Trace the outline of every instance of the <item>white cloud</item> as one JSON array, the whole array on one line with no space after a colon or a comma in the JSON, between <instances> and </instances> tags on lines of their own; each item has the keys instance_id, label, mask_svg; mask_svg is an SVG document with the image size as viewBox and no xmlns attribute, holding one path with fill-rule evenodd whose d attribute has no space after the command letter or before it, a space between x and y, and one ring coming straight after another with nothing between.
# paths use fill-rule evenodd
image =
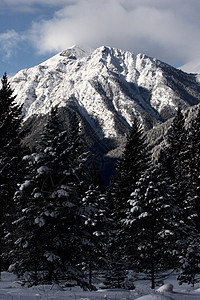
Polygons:
<instances>
[{"instance_id":1,"label":"white cloud","mask_svg":"<svg viewBox=\"0 0 200 300\"><path fill-rule=\"evenodd\" d=\"M186 61L199 54L200 46L200 23L199 18L200 4L200 0L161 0L83 0L76 0L71 6L67 0L68 5L55 12L54 17L49 20L44 20L38 23L34 23L30 32L30 39L41 54L60 51L74 44L85 44L94 47L105 45L109 45L131 51L135 53L141 52L161 59L170 63L177 61Z\"/></svg>"},{"instance_id":2,"label":"white cloud","mask_svg":"<svg viewBox=\"0 0 200 300\"><path fill-rule=\"evenodd\" d=\"M24 39L22 35L18 34L16 31L12 30L8 30L7 32L3 33L0 34L0 51L2 59L3 60L7 60L15 53L19 43Z\"/></svg>"},{"instance_id":3,"label":"white cloud","mask_svg":"<svg viewBox=\"0 0 200 300\"><path fill-rule=\"evenodd\" d=\"M31 29L28 33L28 39L40 54L54 53L62 50L75 44L84 44L94 48L104 45L114 46L125 50L129 50L135 53L144 53L170 63L180 62L183 63L199 55L200 49L200 20L199 16L200 4L199 0L130 0L28 0L18 0L18 6L22 8L35 8L41 6L54 6L57 10L52 18L33 23ZM3 0L7 5L14 6L16 0Z\"/></svg>"}]
</instances>

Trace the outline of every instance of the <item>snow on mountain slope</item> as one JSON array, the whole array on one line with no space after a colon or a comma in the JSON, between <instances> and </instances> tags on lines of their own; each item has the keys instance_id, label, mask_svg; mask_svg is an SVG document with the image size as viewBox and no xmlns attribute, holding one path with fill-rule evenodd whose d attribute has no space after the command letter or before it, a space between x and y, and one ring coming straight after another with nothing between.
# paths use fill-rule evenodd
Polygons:
<instances>
[{"instance_id":1,"label":"snow on mountain slope","mask_svg":"<svg viewBox=\"0 0 200 300\"><path fill-rule=\"evenodd\" d=\"M142 54L135 55L130 52L108 47L101 47L93 51L84 49L77 46L73 46L35 67L19 71L11 80L11 85L14 91L17 96L16 101L20 104L24 104L24 113L26 119L34 115L46 114L50 111L52 106L66 107L73 103L77 108L78 112L85 118L92 128L96 131L100 138L116 138L124 126L128 127L132 122L136 115L148 129L158 122L162 122L174 115L176 109L179 104L184 108L196 104L200 102L200 84L193 75L189 75L157 60Z\"/></svg>"},{"instance_id":2,"label":"snow on mountain slope","mask_svg":"<svg viewBox=\"0 0 200 300\"><path fill-rule=\"evenodd\" d=\"M183 70L185 72L189 73L200 74L200 59L196 60L198 59L191 61L179 67L179 69Z\"/></svg>"}]
</instances>

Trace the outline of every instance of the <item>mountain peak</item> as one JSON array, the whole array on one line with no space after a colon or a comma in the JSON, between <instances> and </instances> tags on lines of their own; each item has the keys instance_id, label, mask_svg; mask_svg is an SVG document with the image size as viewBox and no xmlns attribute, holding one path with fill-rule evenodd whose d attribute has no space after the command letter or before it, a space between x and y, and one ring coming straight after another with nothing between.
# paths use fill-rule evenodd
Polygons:
<instances>
[{"instance_id":1,"label":"mountain peak","mask_svg":"<svg viewBox=\"0 0 200 300\"><path fill-rule=\"evenodd\" d=\"M93 49L89 48L91 47L76 45L72 45L74 46L67 48L69 49L63 50L60 54L60 56L66 57L70 59L81 59L81 58L89 56L93 51Z\"/></svg>"},{"instance_id":2,"label":"mountain peak","mask_svg":"<svg viewBox=\"0 0 200 300\"><path fill-rule=\"evenodd\" d=\"M52 106L57 106L67 108L72 107L83 117L100 138L114 138L124 134L124 129L131 125L136 116L145 127L149 128L173 116L179 104L185 108L200 102L200 82L197 82L196 76L191 76L155 59L142 54L134 55L133 53L115 48L103 46L93 51L88 47L83 47L78 45L74 45L58 54L41 64L30 69L19 71L11 80L12 87L17 95L16 100L19 104L23 104L23 108L26 119L35 115L44 115L49 113Z\"/></svg>"}]
</instances>

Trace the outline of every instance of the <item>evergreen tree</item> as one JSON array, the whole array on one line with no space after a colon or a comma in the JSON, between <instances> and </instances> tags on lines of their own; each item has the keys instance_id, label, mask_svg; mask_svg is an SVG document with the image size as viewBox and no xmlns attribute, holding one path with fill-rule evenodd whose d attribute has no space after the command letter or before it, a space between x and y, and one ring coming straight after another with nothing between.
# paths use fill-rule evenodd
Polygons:
<instances>
[{"instance_id":1,"label":"evergreen tree","mask_svg":"<svg viewBox=\"0 0 200 300\"><path fill-rule=\"evenodd\" d=\"M153 166L142 174L136 184L136 188L131 195L129 202L131 208L127 210L127 217L124 221L128 231L129 236L129 240L126 246L126 251L135 271L150 273L152 285L151 283L152 290L155 286L155 276L156 272L170 267L168 264L172 258L176 242L176 224L175 224L177 208L174 206L175 202L173 198L167 182L163 175L161 166Z\"/></svg>"},{"instance_id":2,"label":"evergreen tree","mask_svg":"<svg viewBox=\"0 0 200 300\"><path fill-rule=\"evenodd\" d=\"M193 242L192 243L188 245L187 250L185 254L181 259L181 271L178 277L179 284L186 283L193 285L200 282L200 243L199 239L195 239L191 241Z\"/></svg>"},{"instance_id":3,"label":"evergreen tree","mask_svg":"<svg viewBox=\"0 0 200 300\"><path fill-rule=\"evenodd\" d=\"M15 244L16 246L10 254L13 259L13 263L12 267L19 276L25 276L27 271L30 276L30 283L35 284L39 282L47 282L51 283L63 279L76 280L79 285L85 287L84 275L80 267L82 250L80 230L81 219L80 212L80 201L79 190L81 185L80 176L80 171L85 160L80 160L81 155L69 139L68 131L60 131L60 125L56 118L57 114L57 109L53 110L42 135L39 152L23 157L27 162L25 181L19 186L19 190L15 195L15 201L18 208L18 213L16 221L14 222ZM75 151L72 154L72 145ZM76 156L79 161L75 162Z\"/></svg>"},{"instance_id":4,"label":"evergreen tree","mask_svg":"<svg viewBox=\"0 0 200 300\"><path fill-rule=\"evenodd\" d=\"M17 182L20 175L22 175L21 168L19 165L21 160L22 154L22 148L20 144L20 134L22 122L22 106L17 105L15 101L16 96L13 96L13 91L10 86L6 73L5 73L1 81L0 98L0 183L0 197L1 201L0 218L0 275L1 273L2 263L1 259L2 255L5 251L5 245L4 238L6 230L6 227L8 227L12 221L11 219L14 214L14 208L12 200L15 191ZM3 262L4 268L6 267L5 262Z\"/></svg>"},{"instance_id":5,"label":"evergreen tree","mask_svg":"<svg viewBox=\"0 0 200 300\"><path fill-rule=\"evenodd\" d=\"M188 130L188 139L189 157L188 170L189 190L187 200L187 205L189 201L189 206L188 204L190 211L192 208L194 212L193 217L196 212L195 224L196 222L197 229L200 234L200 109L198 108L196 117L193 120L191 126Z\"/></svg>"},{"instance_id":6,"label":"evergreen tree","mask_svg":"<svg viewBox=\"0 0 200 300\"><path fill-rule=\"evenodd\" d=\"M131 191L133 191L136 183L141 174L146 168L148 164L148 160L147 149L145 142L145 136L143 131L137 119L135 119L129 134L127 140L123 154L116 171L116 175L111 186L111 200L113 203L113 208L114 214L117 220L123 219L124 212L127 207L128 203L127 201L129 198Z\"/></svg>"},{"instance_id":7,"label":"evergreen tree","mask_svg":"<svg viewBox=\"0 0 200 300\"><path fill-rule=\"evenodd\" d=\"M116 227L116 225L111 218L111 224L110 229L107 235L107 239L105 251L105 257L106 263L104 273L104 284L109 288L124 288L131 289L135 288L133 282L129 282L128 279L128 269L127 258L125 254L125 249L124 244L120 243L119 242L119 241L124 242L120 236L119 235L119 231Z\"/></svg>"},{"instance_id":8,"label":"evergreen tree","mask_svg":"<svg viewBox=\"0 0 200 300\"><path fill-rule=\"evenodd\" d=\"M93 271L102 268L104 265L104 254L107 232L109 230L110 224L107 207L106 198L104 194L102 194L98 187L93 186L95 185L90 185L88 189L85 193L85 196L82 200L82 206L81 213L83 220L83 230L82 228L83 236L83 266L89 273L89 281L90 287L92 284L92 279Z\"/></svg>"},{"instance_id":9,"label":"evergreen tree","mask_svg":"<svg viewBox=\"0 0 200 300\"><path fill-rule=\"evenodd\" d=\"M198 276L200 269L199 270L200 258L200 242L199 244L200 236L200 170L200 110L198 107L197 113L193 119L191 125L188 129L187 134L188 160L188 174L187 178L188 182L187 189L187 193L183 203L184 211L183 216L182 223L184 223L184 234L181 236L184 237L184 246L180 256L180 261L181 271L178 277L179 283L181 284L185 282L193 285L200 280Z\"/></svg>"},{"instance_id":10,"label":"evergreen tree","mask_svg":"<svg viewBox=\"0 0 200 300\"><path fill-rule=\"evenodd\" d=\"M11 88L6 74L4 74L2 80L1 79L2 86L0 90L0 138L1 152L7 150L7 151L11 150L12 146L12 145L16 145L17 141L19 144L19 133L21 128L22 118L22 106L17 105L15 101L16 96L13 96L13 91Z\"/></svg>"},{"instance_id":11,"label":"evergreen tree","mask_svg":"<svg viewBox=\"0 0 200 300\"><path fill-rule=\"evenodd\" d=\"M111 206L113 222L113 227L110 236L110 240L108 244L107 259L113 274L113 280L118 277L117 284L122 286L123 288L126 277L126 272L123 270L130 267L130 263L127 259L126 252L126 246L131 237L129 235L127 229L127 225L123 222L126 217L126 213L130 207L130 203L128 202L131 192L135 189L137 181L142 173L148 167L148 160L147 147L145 143L145 135L137 119L135 119L133 125L127 138L127 140L122 158L117 168L116 175L109 191L109 197L111 200L112 205ZM121 264L121 274L119 280L119 271ZM113 287L117 283L113 281Z\"/></svg>"},{"instance_id":12,"label":"evergreen tree","mask_svg":"<svg viewBox=\"0 0 200 300\"><path fill-rule=\"evenodd\" d=\"M122 225L122 221L126 216L126 212L129 206L128 200L131 193L135 188L137 181L142 173L148 166L148 162L147 147L145 143L145 136L143 131L137 119L135 119L133 125L127 138L127 140L123 154L116 171L116 175L110 188L109 192L113 215L113 219L116 224L116 228L119 235L119 239L123 238L124 239L126 235L126 229ZM118 241L118 244L125 244L121 241Z\"/></svg>"},{"instance_id":13,"label":"evergreen tree","mask_svg":"<svg viewBox=\"0 0 200 300\"><path fill-rule=\"evenodd\" d=\"M90 183L90 181L88 177L88 166L89 152L84 149L81 133L81 124L79 119L76 113L74 112L71 116L68 131L68 142L69 146L68 155L71 165L71 169L73 174L74 180L77 186L78 184L79 194L80 198L82 198Z\"/></svg>"},{"instance_id":14,"label":"evergreen tree","mask_svg":"<svg viewBox=\"0 0 200 300\"><path fill-rule=\"evenodd\" d=\"M184 199L187 193L189 184L188 177L188 149L187 136L187 132L185 128L185 119L181 111L180 107L179 107L176 115L167 133L166 139L167 143L167 147L163 150L162 155L160 158L160 162L165 166L167 174L173 181L176 188L175 190L176 194L175 196L178 205L183 208Z\"/></svg>"},{"instance_id":15,"label":"evergreen tree","mask_svg":"<svg viewBox=\"0 0 200 300\"><path fill-rule=\"evenodd\" d=\"M43 157L36 153L32 154L24 157L23 160L27 162L24 176L24 180L19 186L19 188L14 197L14 201L17 212L15 216L15 219L9 233L12 237L11 242L11 250L8 255L10 256L12 263L9 268L10 271L14 271L19 277L25 277L24 280L36 285L40 282L39 273L43 271L43 261L44 261L42 249L42 231L45 220L41 217L40 213L43 203L43 195L40 190L40 187L42 182L41 175L46 176L48 169L43 166L43 175L41 167L42 158Z\"/></svg>"},{"instance_id":16,"label":"evergreen tree","mask_svg":"<svg viewBox=\"0 0 200 300\"><path fill-rule=\"evenodd\" d=\"M119 249L119 251L116 251L116 249L117 245L114 245L115 246L109 248L110 253L109 258L105 272L105 276L104 283L107 288L114 288L134 289L134 284L129 285L128 278L127 280L128 272L126 266L127 266L126 261L122 256ZM114 253L111 249L115 249ZM113 241L113 245L115 242L116 241Z\"/></svg>"},{"instance_id":17,"label":"evergreen tree","mask_svg":"<svg viewBox=\"0 0 200 300\"><path fill-rule=\"evenodd\" d=\"M193 130L197 133L192 134L193 129L189 133L185 128L185 122L183 114L179 108L170 128L167 135L167 147L161 152L160 161L165 171L165 176L170 178L171 189L173 190L173 196L175 200L175 205L177 208L177 212L175 222L177 224L177 239L175 253L176 261L176 268L181 266L182 257L185 257L188 248L194 238L197 234L196 223L197 225L197 209L198 203L197 198L198 173L196 172L198 164L197 160L198 152L196 149L198 137L198 130Z\"/></svg>"}]
</instances>

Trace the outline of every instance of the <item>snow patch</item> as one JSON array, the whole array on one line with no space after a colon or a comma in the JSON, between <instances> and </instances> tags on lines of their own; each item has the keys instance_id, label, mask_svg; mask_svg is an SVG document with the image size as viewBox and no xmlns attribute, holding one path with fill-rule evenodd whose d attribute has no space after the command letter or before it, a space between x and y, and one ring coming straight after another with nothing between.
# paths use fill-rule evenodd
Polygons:
<instances>
[{"instance_id":1,"label":"snow patch","mask_svg":"<svg viewBox=\"0 0 200 300\"><path fill-rule=\"evenodd\" d=\"M45 219L41 217L37 217L35 220L35 224L38 224L40 228L41 227L45 225Z\"/></svg>"},{"instance_id":2,"label":"snow patch","mask_svg":"<svg viewBox=\"0 0 200 300\"><path fill-rule=\"evenodd\" d=\"M162 293L168 292L171 293L173 292L173 285L168 283L166 284L165 284L159 288L158 287L157 292Z\"/></svg>"},{"instance_id":3,"label":"snow patch","mask_svg":"<svg viewBox=\"0 0 200 300\"><path fill-rule=\"evenodd\" d=\"M31 185L31 181L30 180L26 180L22 185L21 183L19 190L22 191L27 188Z\"/></svg>"},{"instance_id":4,"label":"snow patch","mask_svg":"<svg viewBox=\"0 0 200 300\"><path fill-rule=\"evenodd\" d=\"M199 58L194 60L193 60L179 67L179 69L180 69L185 72L190 73L195 73L193 74L199 73L200 75L200 60Z\"/></svg>"},{"instance_id":5,"label":"snow patch","mask_svg":"<svg viewBox=\"0 0 200 300\"><path fill-rule=\"evenodd\" d=\"M41 285L33 286L32 289L38 291L43 291L41 292L46 291L47 293L47 291L51 292L49 291L64 291L64 288L61 286L57 284L47 285L49 284L45 284Z\"/></svg>"},{"instance_id":6,"label":"snow patch","mask_svg":"<svg viewBox=\"0 0 200 300\"><path fill-rule=\"evenodd\" d=\"M41 166L41 167L37 169L37 173L41 175L44 174L48 173L50 170L47 166Z\"/></svg>"},{"instance_id":7,"label":"snow patch","mask_svg":"<svg viewBox=\"0 0 200 300\"><path fill-rule=\"evenodd\" d=\"M151 294L147 295L137 298L137 300L174 300L174 298L168 296L162 295Z\"/></svg>"}]
</instances>

